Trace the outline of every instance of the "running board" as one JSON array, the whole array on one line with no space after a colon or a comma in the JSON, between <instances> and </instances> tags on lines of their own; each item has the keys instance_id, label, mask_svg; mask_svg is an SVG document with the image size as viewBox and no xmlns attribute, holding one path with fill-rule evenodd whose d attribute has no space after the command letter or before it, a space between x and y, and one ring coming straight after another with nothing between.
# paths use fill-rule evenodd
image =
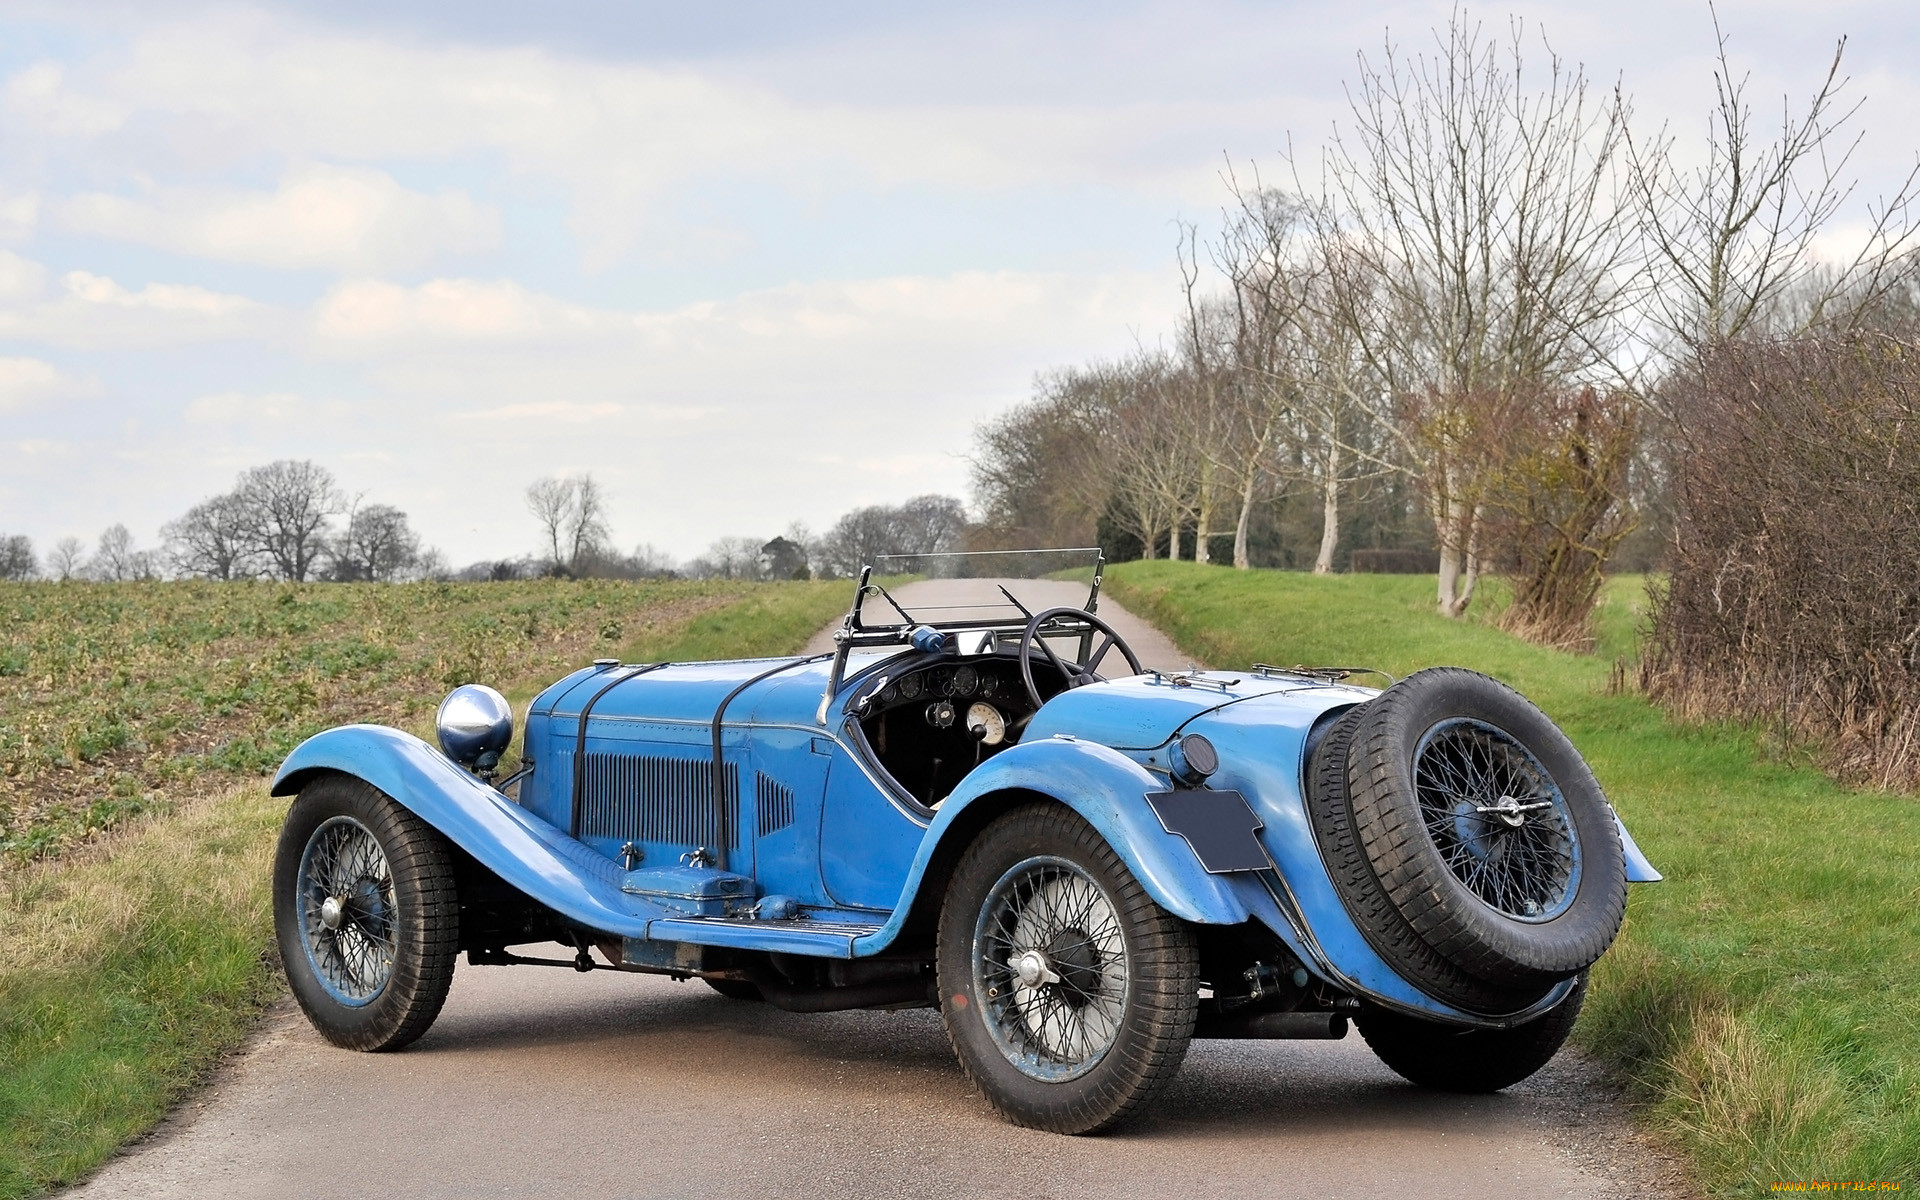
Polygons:
<instances>
[{"instance_id":1,"label":"running board","mask_svg":"<svg viewBox=\"0 0 1920 1200\"><path fill-rule=\"evenodd\" d=\"M854 958L854 941L879 931L883 925L830 922L815 920L761 920L726 918L670 917L649 920L645 938L628 941L677 943L830 958ZM638 947L627 956L634 961L652 957Z\"/></svg>"}]
</instances>

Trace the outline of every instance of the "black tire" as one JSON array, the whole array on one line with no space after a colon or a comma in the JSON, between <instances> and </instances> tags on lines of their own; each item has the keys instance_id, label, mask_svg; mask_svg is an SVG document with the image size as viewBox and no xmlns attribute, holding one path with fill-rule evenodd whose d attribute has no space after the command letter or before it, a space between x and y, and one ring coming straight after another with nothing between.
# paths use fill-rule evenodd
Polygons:
<instances>
[{"instance_id":1,"label":"black tire","mask_svg":"<svg viewBox=\"0 0 1920 1200\"><path fill-rule=\"evenodd\" d=\"M1432 997L1471 1011L1499 1013L1522 1010L1546 992L1546 987L1515 989L1496 986L1465 972L1425 943L1385 894L1354 831L1347 786L1348 753L1353 733L1366 713L1364 704L1342 714L1313 750L1308 763L1305 793L1322 857L1345 904L1363 935L1389 965Z\"/></svg>"},{"instance_id":2,"label":"black tire","mask_svg":"<svg viewBox=\"0 0 1920 1200\"><path fill-rule=\"evenodd\" d=\"M385 794L353 777L328 773L303 786L290 809L278 842L273 874L274 915L279 951L292 992L313 1025L329 1042L344 1048L374 1052L400 1049L422 1035L438 1015L450 987L459 943L457 888L451 851L441 835Z\"/></svg>"},{"instance_id":3,"label":"black tire","mask_svg":"<svg viewBox=\"0 0 1920 1200\"><path fill-rule=\"evenodd\" d=\"M718 994L732 1000L755 1002L764 1002L764 996L759 987L750 981L703 977L703 982Z\"/></svg>"},{"instance_id":4,"label":"black tire","mask_svg":"<svg viewBox=\"0 0 1920 1200\"><path fill-rule=\"evenodd\" d=\"M1612 944L1625 914L1626 880L1621 845L1608 803L1586 763L1554 723L1517 692L1487 676L1456 668L1424 670L1396 684L1360 710L1348 747L1347 784L1353 827L1381 891L1422 942L1458 969L1497 988L1540 990L1588 968ZM1536 811L1513 808L1502 818L1483 805L1522 804Z\"/></svg>"},{"instance_id":5,"label":"black tire","mask_svg":"<svg viewBox=\"0 0 1920 1200\"><path fill-rule=\"evenodd\" d=\"M1093 827L1064 806L1038 802L996 818L969 847L956 868L940 912L937 958L943 1020L956 1055L971 1081L1000 1114L1017 1124L1070 1135L1106 1130L1140 1108L1176 1073L1191 1039L1198 1008L1198 948L1192 928L1159 908Z\"/></svg>"},{"instance_id":6,"label":"black tire","mask_svg":"<svg viewBox=\"0 0 1920 1200\"><path fill-rule=\"evenodd\" d=\"M1583 973L1570 994L1553 1009L1528 1024L1505 1030L1460 1030L1368 1006L1358 1014L1356 1024L1369 1047L1383 1063L1413 1084L1438 1090L1469 1093L1498 1091L1533 1075L1551 1059L1571 1033L1584 999L1587 980Z\"/></svg>"}]
</instances>

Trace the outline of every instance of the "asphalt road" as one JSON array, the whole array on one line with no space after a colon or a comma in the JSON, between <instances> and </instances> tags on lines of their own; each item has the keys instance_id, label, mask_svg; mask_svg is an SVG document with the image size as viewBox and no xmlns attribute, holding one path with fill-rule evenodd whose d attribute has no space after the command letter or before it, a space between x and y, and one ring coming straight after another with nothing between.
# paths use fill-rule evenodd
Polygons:
<instances>
[{"instance_id":1,"label":"asphalt road","mask_svg":"<svg viewBox=\"0 0 1920 1200\"><path fill-rule=\"evenodd\" d=\"M1146 1117L1102 1138L1067 1138L1006 1126L970 1091L932 1011L798 1015L720 997L699 983L607 972L460 966L441 1019L414 1047L394 1055L354 1054L327 1046L288 1001L276 1008L247 1048L167 1123L70 1195L192 1200L263 1197L363 1200L367 1197L919 1197L1233 1196L1604 1197L1678 1194L1678 1174L1635 1135L1612 1088L1594 1067L1568 1052L1528 1082L1493 1097L1432 1094L1406 1085L1373 1059L1356 1034L1339 1043L1196 1042L1179 1075ZM1171 646L1128 627L1151 666L1185 666Z\"/></svg>"}]
</instances>

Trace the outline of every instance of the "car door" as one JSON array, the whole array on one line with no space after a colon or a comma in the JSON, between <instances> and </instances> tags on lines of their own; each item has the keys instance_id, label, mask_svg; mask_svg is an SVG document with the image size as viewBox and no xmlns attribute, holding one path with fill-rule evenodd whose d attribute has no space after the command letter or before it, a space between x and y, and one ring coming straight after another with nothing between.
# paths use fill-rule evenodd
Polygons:
<instances>
[{"instance_id":1,"label":"car door","mask_svg":"<svg viewBox=\"0 0 1920 1200\"><path fill-rule=\"evenodd\" d=\"M881 769L867 758L858 728L849 723L834 742L820 815L819 838L820 873L829 898L844 907L890 912L898 903L909 868L922 843L930 818L920 813L886 781Z\"/></svg>"}]
</instances>

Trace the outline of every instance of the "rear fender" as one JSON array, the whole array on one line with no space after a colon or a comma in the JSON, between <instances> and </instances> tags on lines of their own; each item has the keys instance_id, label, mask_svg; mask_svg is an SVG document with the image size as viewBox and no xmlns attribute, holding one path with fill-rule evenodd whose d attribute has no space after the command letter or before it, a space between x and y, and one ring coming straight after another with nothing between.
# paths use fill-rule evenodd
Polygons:
<instances>
[{"instance_id":1,"label":"rear fender","mask_svg":"<svg viewBox=\"0 0 1920 1200\"><path fill-rule=\"evenodd\" d=\"M934 863L952 862L980 825L976 805L993 805L1010 793L1041 795L1065 805L1088 821L1114 850L1157 904L1180 919L1203 924L1241 924L1252 914L1229 876L1208 874L1183 838L1167 832L1146 804L1146 793L1166 790L1167 784L1121 753L1101 745L1058 735L1008 748L974 771L940 806L909 871L899 903L886 927L856 944L856 954L876 953L890 943L905 924Z\"/></svg>"},{"instance_id":2,"label":"rear fender","mask_svg":"<svg viewBox=\"0 0 1920 1200\"><path fill-rule=\"evenodd\" d=\"M636 914L620 890L622 876L617 866L577 844L455 764L423 740L396 729L373 725L352 725L321 732L298 746L282 765L272 785L273 795L293 795L318 773L337 772L363 780L414 813L515 888L567 918L589 928L632 937L646 937L647 916Z\"/></svg>"}]
</instances>

